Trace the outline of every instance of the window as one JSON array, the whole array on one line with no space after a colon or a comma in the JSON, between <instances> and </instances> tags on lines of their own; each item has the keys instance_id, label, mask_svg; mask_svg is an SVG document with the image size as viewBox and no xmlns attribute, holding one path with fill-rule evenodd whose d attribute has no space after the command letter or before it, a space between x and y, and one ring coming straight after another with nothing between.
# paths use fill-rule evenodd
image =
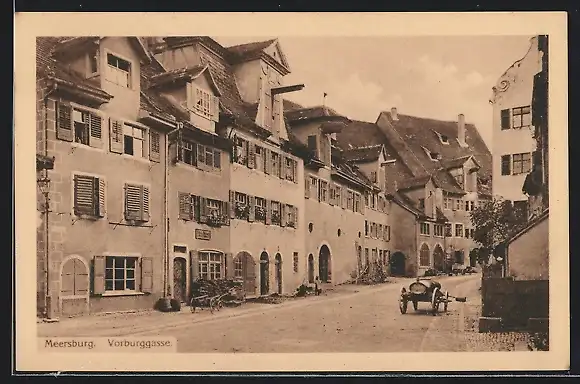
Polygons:
<instances>
[{"instance_id":1,"label":"window","mask_svg":"<svg viewBox=\"0 0 580 384\"><path fill-rule=\"evenodd\" d=\"M372 195L371 204L371 208L374 209L376 208L376 200L377 196L374 194Z\"/></svg>"},{"instance_id":2,"label":"window","mask_svg":"<svg viewBox=\"0 0 580 384\"><path fill-rule=\"evenodd\" d=\"M378 260L380 264L381 263L383 262L383 250L379 250L379 256Z\"/></svg>"},{"instance_id":3,"label":"window","mask_svg":"<svg viewBox=\"0 0 580 384\"><path fill-rule=\"evenodd\" d=\"M296 227L297 217L297 208L291 205L286 205L285 216L286 214L286 226L294 228Z\"/></svg>"},{"instance_id":4,"label":"window","mask_svg":"<svg viewBox=\"0 0 580 384\"><path fill-rule=\"evenodd\" d=\"M194 107L197 113L207 118L211 118L211 102L212 95L208 92L198 87L195 87L195 102Z\"/></svg>"},{"instance_id":5,"label":"window","mask_svg":"<svg viewBox=\"0 0 580 384\"><path fill-rule=\"evenodd\" d=\"M424 198L420 198L418 201L418 207L420 210L424 210L425 208L425 200Z\"/></svg>"},{"instance_id":6,"label":"window","mask_svg":"<svg viewBox=\"0 0 580 384\"><path fill-rule=\"evenodd\" d=\"M217 280L222 278L223 264L223 254L216 252L199 252L198 269L199 267L199 278L206 280Z\"/></svg>"},{"instance_id":7,"label":"window","mask_svg":"<svg viewBox=\"0 0 580 384\"><path fill-rule=\"evenodd\" d=\"M132 126L128 124L123 124L124 149L124 153L130 155L141 158L145 157L144 148L145 150L144 141L144 129L137 127Z\"/></svg>"},{"instance_id":8,"label":"window","mask_svg":"<svg viewBox=\"0 0 580 384\"><path fill-rule=\"evenodd\" d=\"M381 224L379 224L377 238L381 239L382 238L384 237L383 229L383 225Z\"/></svg>"},{"instance_id":9,"label":"window","mask_svg":"<svg viewBox=\"0 0 580 384\"><path fill-rule=\"evenodd\" d=\"M99 72L99 52L97 49L95 52L91 52L87 54L88 64L88 77L90 77L98 74Z\"/></svg>"},{"instance_id":10,"label":"window","mask_svg":"<svg viewBox=\"0 0 580 384\"><path fill-rule=\"evenodd\" d=\"M367 220L365 220L365 236L368 236L369 234L369 224Z\"/></svg>"},{"instance_id":11,"label":"window","mask_svg":"<svg viewBox=\"0 0 580 384\"><path fill-rule=\"evenodd\" d=\"M361 213L361 208L362 198L360 194L355 194L354 197L354 212Z\"/></svg>"},{"instance_id":12,"label":"window","mask_svg":"<svg viewBox=\"0 0 580 384\"><path fill-rule=\"evenodd\" d=\"M264 160L265 162L264 153L265 149L259 146L254 146L255 166L256 169L260 171L264 172L265 168L265 165Z\"/></svg>"},{"instance_id":13,"label":"window","mask_svg":"<svg viewBox=\"0 0 580 384\"><path fill-rule=\"evenodd\" d=\"M293 269L294 273L298 273L299 271L299 259L298 252L294 252L293 255Z\"/></svg>"},{"instance_id":14,"label":"window","mask_svg":"<svg viewBox=\"0 0 580 384\"><path fill-rule=\"evenodd\" d=\"M473 201L466 201L465 204L465 211L473 211L475 206L475 202Z\"/></svg>"},{"instance_id":15,"label":"window","mask_svg":"<svg viewBox=\"0 0 580 384\"><path fill-rule=\"evenodd\" d=\"M370 176L370 180L375 183L377 182L377 172L375 171L371 171Z\"/></svg>"},{"instance_id":16,"label":"window","mask_svg":"<svg viewBox=\"0 0 580 384\"><path fill-rule=\"evenodd\" d=\"M383 253L384 264L387 265L388 265L390 257L390 250L384 250Z\"/></svg>"},{"instance_id":17,"label":"window","mask_svg":"<svg viewBox=\"0 0 580 384\"><path fill-rule=\"evenodd\" d=\"M235 192L235 216L237 219L241 219L248 220L249 215L249 211L248 196L245 194L239 192Z\"/></svg>"},{"instance_id":18,"label":"window","mask_svg":"<svg viewBox=\"0 0 580 384\"><path fill-rule=\"evenodd\" d=\"M444 209L446 209L448 210L452 208L452 199L450 198L444 198L444 202L443 200L444 205Z\"/></svg>"},{"instance_id":19,"label":"window","mask_svg":"<svg viewBox=\"0 0 580 384\"><path fill-rule=\"evenodd\" d=\"M328 200L328 182L321 180L319 180L318 200L322 202L327 202Z\"/></svg>"},{"instance_id":20,"label":"window","mask_svg":"<svg viewBox=\"0 0 580 384\"><path fill-rule=\"evenodd\" d=\"M444 227L445 227L445 237L452 237L452 224L450 223L446 223Z\"/></svg>"},{"instance_id":21,"label":"window","mask_svg":"<svg viewBox=\"0 0 580 384\"><path fill-rule=\"evenodd\" d=\"M74 187L74 214L78 216L85 215L95 217L104 217L105 213L105 190L106 188L104 179L91 176L81 175L74 175L73 179Z\"/></svg>"},{"instance_id":22,"label":"window","mask_svg":"<svg viewBox=\"0 0 580 384\"><path fill-rule=\"evenodd\" d=\"M420 223L420 234L425 235L429 235L430 233L430 227L429 223Z\"/></svg>"},{"instance_id":23,"label":"window","mask_svg":"<svg viewBox=\"0 0 580 384\"><path fill-rule=\"evenodd\" d=\"M531 121L531 115L530 106L523 106L525 107L512 108L512 128L517 129L521 128L530 127Z\"/></svg>"},{"instance_id":24,"label":"window","mask_svg":"<svg viewBox=\"0 0 580 384\"><path fill-rule=\"evenodd\" d=\"M178 218L184 220L193 220L194 216L194 196L188 193L182 192L178 192L179 210Z\"/></svg>"},{"instance_id":25,"label":"window","mask_svg":"<svg viewBox=\"0 0 580 384\"><path fill-rule=\"evenodd\" d=\"M181 157L182 161L188 164L193 166L197 164L196 161L196 156L195 151L194 149L195 145L191 143L186 141L182 141L181 144Z\"/></svg>"},{"instance_id":26,"label":"window","mask_svg":"<svg viewBox=\"0 0 580 384\"><path fill-rule=\"evenodd\" d=\"M463 237L463 224L455 224L455 237Z\"/></svg>"},{"instance_id":27,"label":"window","mask_svg":"<svg viewBox=\"0 0 580 384\"><path fill-rule=\"evenodd\" d=\"M107 256L105 259L105 291L136 291L136 271L137 257L129 257Z\"/></svg>"},{"instance_id":28,"label":"window","mask_svg":"<svg viewBox=\"0 0 580 384\"><path fill-rule=\"evenodd\" d=\"M307 147L316 154L317 150L317 136L315 135L309 135L307 139Z\"/></svg>"},{"instance_id":29,"label":"window","mask_svg":"<svg viewBox=\"0 0 580 384\"><path fill-rule=\"evenodd\" d=\"M444 230L443 225L439 224L435 224L434 227L434 235L438 237L443 237Z\"/></svg>"},{"instance_id":30,"label":"window","mask_svg":"<svg viewBox=\"0 0 580 384\"><path fill-rule=\"evenodd\" d=\"M343 196L342 187L338 185L335 185L335 197L336 195L335 203L338 207L342 207L343 205L343 199L342 194Z\"/></svg>"},{"instance_id":31,"label":"window","mask_svg":"<svg viewBox=\"0 0 580 384\"><path fill-rule=\"evenodd\" d=\"M390 241L391 234L390 230L391 230L390 226L386 225L385 224L383 238L386 242Z\"/></svg>"},{"instance_id":32,"label":"window","mask_svg":"<svg viewBox=\"0 0 580 384\"><path fill-rule=\"evenodd\" d=\"M531 153L523 153L519 154L513 154L513 175L528 173L531 171Z\"/></svg>"},{"instance_id":33,"label":"window","mask_svg":"<svg viewBox=\"0 0 580 384\"><path fill-rule=\"evenodd\" d=\"M510 119L510 110L508 109L504 109L502 110L501 111L501 128L502 130L506 130L511 128Z\"/></svg>"},{"instance_id":34,"label":"window","mask_svg":"<svg viewBox=\"0 0 580 384\"><path fill-rule=\"evenodd\" d=\"M242 279L243 277L243 262L242 257L236 257L234 261L234 278L238 279Z\"/></svg>"},{"instance_id":35,"label":"window","mask_svg":"<svg viewBox=\"0 0 580 384\"><path fill-rule=\"evenodd\" d=\"M354 192L350 191L348 191L347 204L347 209L352 210L354 210Z\"/></svg>"},{"instance_id":36,"label":"window","mask_svg":"<svg viewBox=\"0 0 580 384\"><path fill-rule=\"evenodd\" d=\"M92 112L76 108L72 108L69 103L59 102L57 108L56 124L57 134L57 138L64 140L98 148L102 148L103 143L102 138L102 117Z\"/></svg>"},{"instance_id":37,"label":"window","mask_svg":"<svg viewBox=\"0 0 580 384\"><path fill-rule=\"evenodd\" d=\"M427 244L423 244L421 247L420 252L420 266L424 267L426 266L430 266L430 252L429 248Z\"/></svg>"},{"instance_id":38,"label":"window","mask_svg":"<svg viewBox=\"0 0 580 384\"><path fill-rule=\"evenodd\" d=\"M275 176L280 177L281 168L280 165L280 157L279 153L271 152L271 165L272 169L271 173Z\"/></svg>"},{"instance_id":39,"label":"window","mask_svg":"<svg viewBox=\"0 0 580 384\"><path fill-rule=\"evenodd\" d=\"M285 179L294 182L298 181L297 180L297 162L293 159L286 157L285 160Z\"/></svg>"},{"instance_id":40,"label":"window","mask_svg":"<svg viewBox=\"0 0 580 384\"><path fill-rule=\"evenodd\" d=\"M369 265L369 249L367 248L365 248L365 265Z\"/></svg>"},{"instance_id":41,"label":"window","mask_svg":"<svg viewBox=\"0 0 580 384\"><path fill-rule=\"evenodd\" d=\"M470 239L470 238L472 239L473 238L474 230L475 229L470 228L466 228L465 231L465 238Z\"/></svg>"},{"instance_id":42,"label":"window","mask_svg":"<svg viewBox=\"0 0 580 384\"><path fill-rule=\"evenodd\" d=\"M140 221L145 222L149 221L149 188L143 185L125 184L125 220L130 221Z\"/></svg>"},{"instance_id":43,"label":"window","mask_svg":"<svg viewBox=\"0 0 580 384\"><path fill-rule=\"evenodd\" d=\"M454 175L454 178L458 185L463 189L464 187L464 176L463 169L460 169L457 174Z\"/></svg>"},{"instance_id":44,"label":"window","mask_svg":"<svg viewBox=\"0 0 580 384\"><path fill-rule=\"evenodd\" d=\"M259 197L255 197L255 220L261 222L265 222L266 216L266 200L263 198Z\"/></svg>"},{"instance_id":45,"label":"window","mask_svg":"<svg viewBox=\"0 0 580 384\"><path fill-rule=\"evenodd\" d=\"M502 155L501 158L501 175L511 175L511 156L509 155Z\"/></svg>"},{"instance_id":46,"label":"window","mask_svg":"<svg viewBox=\"0 0 580 384\"><path fill-rule=\"evenodd\" d=\"M240 164L245 165L247 164L248 142L246 140L239 138L236 139L235 157L235 161Z\"/></svg>"},{"instance_id":47,"label":"window","mask_svg":"<svg viewBox=\"0 0 580 384\"><path fill-rule=\"evenodd\" d=\"M112 54L108 53L107 56L107 68L106 79L111 82L118 85L123 87L130 88L131 86L131 64L127 61L120 58Z\"/></svg>"},{"instance_id":48,"label":"window","mask_svg":"<svg viewBox=\"0 0 580 384\"><path fill-rule=\"evenodd\" d=\"M281 225L281 207L280 203L275 201L271 201L271 220L272 224L277 225Z\"/></svg>"},{"instance_id":49,"label":"window","mask_svg":"<svg viewBox=\"0 0 580 384\"><path fill-rule=\"evenodd\" d=\"M453 206L453 210L461 210L463 204L461 199L452 199Z\"/></svg>"}]
</instances>

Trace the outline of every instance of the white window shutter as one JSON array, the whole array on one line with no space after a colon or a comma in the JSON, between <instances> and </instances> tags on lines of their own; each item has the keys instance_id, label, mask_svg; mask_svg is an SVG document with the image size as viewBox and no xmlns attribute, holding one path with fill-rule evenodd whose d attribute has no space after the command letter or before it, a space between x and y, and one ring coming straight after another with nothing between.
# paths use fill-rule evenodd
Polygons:
<instances>
[{"instance_id":1,"label":"white window shutter","mask_svg":"<svg viewBox=\"0 0 580 384\"><path fill-rule=\"evenodd\" d=\"M191 110L194 106L194 102L195 94L193 87L193 85L191 82L187 82L186 85L186 98L187 108Z\"/></svg>"},{"instance_id":2,"label":"white window shutter","mask_svg":"<svg viewBox=\"0 0 580 384\"><path fill-rule=\"evenodd\" d=\"M100 217L104 217L106 213L106 183L104 179L99 177L98 182L98 214Z\"/></svg>"}]
</instances>

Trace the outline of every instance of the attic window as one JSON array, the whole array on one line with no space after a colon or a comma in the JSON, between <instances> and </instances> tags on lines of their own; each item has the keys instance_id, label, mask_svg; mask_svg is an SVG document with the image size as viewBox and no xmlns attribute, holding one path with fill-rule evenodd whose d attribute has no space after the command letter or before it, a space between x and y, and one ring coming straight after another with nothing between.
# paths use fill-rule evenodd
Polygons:
<instances>
[{"instance_id":1,"label":"attic window","mask_svg":"<svg viewBox=\"0 0 580 384\"><path fill-rule=\"evenodd\" d=\"M435 131L441 143L445 145L449 145L449 139L447 135L443 135L438 132Z\"/></svg>"},{"instance_id":2,"label":"attic window","mask_svg":"<svg viewBox=\"0 0 580 384\"><path fill-rule=\"evenodd\" d=\"M131 86L130 80L131 76L131 63L112 54L108 53L107 56L107 72L106 79L118 85L123 87L130 88Z\"/></svg>"},{"instance_id":3,"label":"attic window","mask_svg":"<svg viewBox=\"0 0 580 384\"><path fill-rule=\"evenodd\" d=\"M430 150L425 147L422 147L425 152L429 158L433 161L437 161L441 159L441 158L440 154L435 152L431 152Z\"/></svg>"}]
</instances>

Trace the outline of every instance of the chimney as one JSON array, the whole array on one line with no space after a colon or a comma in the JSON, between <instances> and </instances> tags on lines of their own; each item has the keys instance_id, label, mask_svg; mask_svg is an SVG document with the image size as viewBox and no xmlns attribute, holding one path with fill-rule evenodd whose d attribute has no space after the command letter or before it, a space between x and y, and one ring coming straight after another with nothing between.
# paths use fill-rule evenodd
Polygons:
<instances>
[{"instance_id":1,"label":"chimney","mask_svg":"<svg viewBox=\"0 0 580 384\"><path fill-rule=\"evenodd\" d=\"M391 108L391 118L392 120L397 121L398 120L397 109L398 108L395 107Z\"/></svg>"},{"instance_id":2,"label":"chimney","mask_svg":"<svg viewBox=\"0 0 580 384\"><path fill-rule=\"evenodd\" d=\"M463 114L459 114L458 117L458 140L460 144L465 144L465 117Z\"/></svg>"}]
</instances>

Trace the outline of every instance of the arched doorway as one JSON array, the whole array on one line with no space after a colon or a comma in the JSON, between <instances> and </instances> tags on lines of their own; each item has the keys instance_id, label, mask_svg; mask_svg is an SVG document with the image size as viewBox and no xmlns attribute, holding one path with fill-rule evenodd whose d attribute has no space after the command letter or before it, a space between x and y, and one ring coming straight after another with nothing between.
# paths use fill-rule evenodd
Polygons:
<instances>
[{"instance_id":1,"label":"arched doorway","mask_svg":"<svg viewBox=\"0 0 580 384\"><path fill-rule=\"evenodd\" d=\"M181 257L175 257L173 260L173 298L180 301L182 303L187 301L187 262L185 258Z\"/></svg>"},{"instance_id":2,"label":"arched doorway","mask_svg":"<svg viewBox=\"0 0 580 384\"><path fill-rule=\"evenodd\" d=\"M261 253L260 260L260 295L267 295L269 291L269 258L268 253L264 251Z\"/></svg>"},{"instance_id":3,"label":"arched doorway","mask_svg":"<svg viewBox=\"0 0 580 384\"><path fill-rule=\"evenodd\" d=\"M245 293L251 295L255 294L256 285L255 266L255 262L252 256L247 252L241 251L243 252L238 253L234 259L234 276L235 278L243 281L244 289Z\"/></svg>"},{"instance_id":4,"label":"arched doorway","mask_svg":"<svg viewBox=\"0 0 580 384\"><path fill-rule=\"evenodd\" d=\"M323 245L320 250L319 255L319 277L320 281L325 283L330 281L331 272L330 269L330 251L327 245Z\"/></svg>"},{"instance_id":5,"label":"arched doorway","mask_svg":"<svg viewBox=\"0 0 580 384\"><path fill-rule=\"evenodd\" d=\"M404 276L406 267L405 256L402 252L396 252L391 255L390 261L390 265L391 275L396 276Z\"/></svg>"},{"instance_id":6,"label":"arched doorway","mask_svg":"<svg viewBox=\"0 0 580 384\"><path fill-rule=\"evenodd\" d=\"M277 253L275 257L275 278L277 289L278 294L282 294L282 258L280 254L281 253Z\"/></svg>"},{"instance_id":7,"label":"arched doorway","mask_svg":"<svg viewBox=\"0 0 580 384\"><path fill-rule=\"evenodd\" d=\"M308 282L310 283L314 283L314 258L312 254L309 254L308 259Z\"/></svg>"},{"instance_id":8,"label":"arched doorway","mask_svg":"<svg viewBox=\"0 0 580 384\"><path fill-rule=\"evenodd\" d=\"M61 266L60 283L60 308L62 315L69 316L81 314L88 312L89 286L90 282L89 277L89 269L87 264L78 256L70 256L64 260Z\"/></svg>"},{"instance_id":9,"label":"arched doorway","mask_svg":"<svg viewBox=\"0 0 580 384\"><path fill-rule=\"evenodd\" d=\"M445 255L443 250L440 245L437 245L434 250L433 253L433 268L437 271L444 271L445 265Z\"/></svg>"}]
</instances>

